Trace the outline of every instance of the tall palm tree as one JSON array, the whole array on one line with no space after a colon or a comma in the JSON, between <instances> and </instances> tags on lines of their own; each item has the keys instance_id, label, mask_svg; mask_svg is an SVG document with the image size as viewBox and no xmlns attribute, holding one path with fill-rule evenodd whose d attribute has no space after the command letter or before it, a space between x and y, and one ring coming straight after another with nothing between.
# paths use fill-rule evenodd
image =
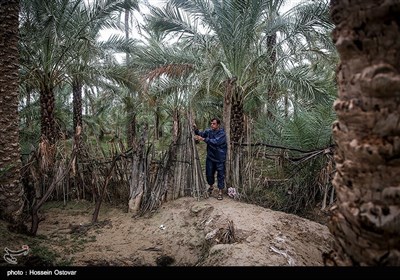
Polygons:
<instances>
[{"instance_id":1,"label":"tall palm tree","mask_svg":"<svg viewBox=\"0 0 400 280\"><path fill-rule=\"evenodd\" d=\"M340 62L337 75L337 80L339 87L338 98L334 105L337 115L337 121L333 127L334 138L337 144L335 155L337 171L332 183L337 191L337 207L333 212L330 229L337 242L337 258L332 259L339 265L363 265L374 266L379 265L400 266L400 176L400 131L399 127L400 113L400 81L399 77L400 67L400 6L398 0L381 1L367 0L357 0L353 1L331 1L331 17L336 26L333 32L333 39L340 56Z\"/></svg>"},{"instance_id":2,"label":"tall palm tree","mask_svg":"<svg viewBox=\"0 0 400 280\"><path fill-rule=\"evenodd\" d=\"M0 105L0 132L1 136L0 141L0 218L16 222L20 220L24 204L23 201L23 189L20 180L20 171L21 167L20 154L19 138L18 93L19 80L18 75L18 42L19 10L19 0L7 0L0 3Z\"/></svg>"},{"instance_id":3,"label":"tall palm tree","mask_svg":"<svg viewBox=\"0 0 400 280\"><path fill-rule=\"evenodd\" d=\"M199 0L190 1L178 0L170 0L164 9L152 9L151 26L161 32L179 32L191 47L202 44L202 54L205 58L214 52L215 56L211 60L204 59L209 66L209 74L208 81L216 81L222 94L223 104L223 116L228 145L227 170L227 187L231 184L236 187L242 185L239 173L241 169L241 147L233 144L244 141L244 105L246 97L253 94L258 86L268 75L272 81L272 77L277 71L273 64L278 60L276 52L279 45L304 45L300 39L315 31L317 26L321 29L325 28L318 16L327 6L309 3L306 7L314 7L318 9L302 9L306 12L295 18L291 12L281 16L278 12L284 0L265 0L261 1L255 0L238 1L232 0L213 0L209 1ZM196 28L200 25L204 26L209 35L204 35L201 29ZM268 94L276 94L272 87L265 90ZM279 31L283 38L277 43L277 35ZM211 46L206 46L204 42L211 42ZM260 48L260 42L267 42ZM269 100L276 100L275 96Z\"/></svg>"},{"instance_id":4,"label":"tall palm tree","mask_svg":"<svg viewBox=\"0 0 400 280\"><path fill-rule=\"evenodd\" d=\"M81 77L86 61L85 53L91 52L89 41L94 37L87 37L91 28L96 28L97 33L104 26L114 26L112 18L113 13L124 9L125 0L114 1L110 0L96 0L89 2L82 0L73 1L63 0L46 1L42 0L27 1L23 2L21 35L22 34L24 52L27 57L22 61L22 65L31 78L30 82L40 92L41 114L41 132L42 138L47 140L50 144L54 144L57 139L56 123L54 118L55 102L54 96L58 87L68 80L71 76L66 69L71 68L78 69L72 78L72 82L76 95L79 99L79 89L82 85ZM75 120L79 122L79 117Z\"/></svg>"},{"instance_id":5,"label":"tall palm tree","mask_svg":"<svg viewBox=\"0 0 400 280\"><path fill-rule=\"evenodd\" d=\"M136 116L137 112L135 112L135 108L132 104L136 93L132 91L128 96L132 97L127 99L127 126L126 130L127 138L127 143L128 147L132 147L136 134ZM125 3L126 5L124 13L125 13L124 18L125 38L128 44L130 38L131 24L134 18L133 13L132 6L137 10L139 10L138 1L136 0L126 0ZM129 52L126 52L126 65L129 65Z\"/></svg>"}]
</instances>

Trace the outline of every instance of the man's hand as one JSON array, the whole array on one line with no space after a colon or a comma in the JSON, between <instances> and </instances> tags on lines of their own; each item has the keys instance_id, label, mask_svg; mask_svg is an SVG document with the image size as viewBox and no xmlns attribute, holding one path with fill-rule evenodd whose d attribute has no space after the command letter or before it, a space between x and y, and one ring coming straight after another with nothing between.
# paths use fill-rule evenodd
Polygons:
<instances>
[{"instance_id":1,"label":"man's hand","mask_svg":"<svg viewBox=\"0 0 400 280\"><path fill-rule=\"evenodd\" d=\"M199 141L204 141L204 138L199 135L195 135L195 139Z\"/></svg>"}]
</instances>

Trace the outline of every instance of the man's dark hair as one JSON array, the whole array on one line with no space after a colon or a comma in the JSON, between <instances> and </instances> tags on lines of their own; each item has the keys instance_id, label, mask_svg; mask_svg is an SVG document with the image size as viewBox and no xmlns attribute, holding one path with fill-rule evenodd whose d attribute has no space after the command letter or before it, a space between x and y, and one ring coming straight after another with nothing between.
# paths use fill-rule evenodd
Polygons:
<instances>
[{"instance_id":1,"label":"man's dark hair","mask_svg":"<svg viewBox=\"0 0 400 280\"><path fill-rule=\"evenodd\" d=\"M220 119L215 117L213 118L212 118L210 122L215 121L216 121L218 125L221 123Z\"/></svg>"}]
</instances>

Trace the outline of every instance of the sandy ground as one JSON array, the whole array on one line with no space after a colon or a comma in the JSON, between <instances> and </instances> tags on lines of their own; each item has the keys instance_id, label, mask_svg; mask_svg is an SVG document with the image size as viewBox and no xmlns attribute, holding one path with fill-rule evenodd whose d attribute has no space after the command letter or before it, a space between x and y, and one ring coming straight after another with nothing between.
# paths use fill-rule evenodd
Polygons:
<instances>
[{"instance_id":1,"label":"sandy ground","mask_svg":"<svg viewBox=\"0 0 400 280\"><path fill-rule=\"evenodd\" d=\"M76 266L276 266L323 266L322 254L329 251L332 238L327 226L293 215L275 211L237 201L225 196L222 201L216 200L216 193L210 198L198 201L193 198L182 198L166 203L159 209L146 217L134 217L122 210L104 205L101 210L98 223L94 225L89 224L94 207L89 202L70 202L66 206L46 207L42 212L44 219L39 226L37 241L59 255L67 265Z\"/></svg>"},{"instance_id":2,"label":"sandy ground","mask_svg":"<svg viewBox=\"0 0 400 280\"><path fill-rule=\"evenodd\" d=\"M96 265L141 266L169 265L176 266L322 266L322 252L329 252L332 237L326 226L294 215L273 211L257 206L240 202L226 197L221 201L212 197L201 201L191 198L182 198L166 203L149 217L132 218L132 215L116 208L103 208L99 216L99 224L92 226L88 226L93 208L90 204L86 209L68 211L58 208L48 209L44 214L46 218L40 224L38 235L49 237L51 246L73 265L80 266Z\"/></svg>"}]
</instances>

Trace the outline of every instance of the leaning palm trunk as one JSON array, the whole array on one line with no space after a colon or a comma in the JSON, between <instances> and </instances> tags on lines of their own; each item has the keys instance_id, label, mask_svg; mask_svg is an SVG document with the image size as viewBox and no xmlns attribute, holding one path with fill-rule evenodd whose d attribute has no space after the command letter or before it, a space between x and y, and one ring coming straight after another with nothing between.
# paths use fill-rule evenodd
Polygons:
<instances>
[{"instance_id":1,"label":"leaning palm trunk","mask_svg":"<svg viewBox=\"0 0 400 280\"><path fill-rule=\"evenodd\" d=\"M400 265L400 129L399 125L400 115L400 4L398 0L377 1L373 0L356 0L352 1L331 1L331 16L336 27L332 34L341 60L338 73L339 97L334 105L338 120L334 125L333 131L337 146L335 157L337 171L332 183L337 191L337 207L333 212L330 229L337 242L335 263L341 265Z\"/></svg>"},{"instance_id":2,"label":"leaning palm trunk","mask_svg":"<svg viewBox=\"0 0 400 280\"><path fill-rule=\"evenodd\" d=\"M0 8L0 46L0 136L0 218L14 222L20 220L23 208L23 189L20 180L20 167L21 169L19 138L18 95L18 30L19 0L12 0L8 1L2 1Z\"/></svg>"}]
</instances>

